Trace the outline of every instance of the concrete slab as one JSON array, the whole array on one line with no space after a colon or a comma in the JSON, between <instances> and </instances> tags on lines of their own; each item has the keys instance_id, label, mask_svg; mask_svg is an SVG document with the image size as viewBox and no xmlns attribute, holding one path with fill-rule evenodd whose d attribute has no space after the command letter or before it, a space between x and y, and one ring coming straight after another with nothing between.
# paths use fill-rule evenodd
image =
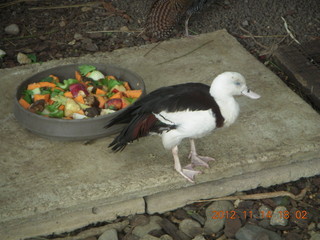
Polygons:
<instances>
[{"instance_id":1,"label":"concrete slab","mask_svg":"<svg viewBox=\"0 0 320 240\"><path fill-rule=\"evenodd\" d=\"M72 230L76 227L84 226L91 222L101 221L103 214L94 214L100 209L107 209L108 214L106 218L146 211L143 200L151 205L151 198L157 198L160 193L172 196L165 201L169 205L157 208L154 204L149 212L159 212L165 209L175 208L191 199L219 197L206 188L214 185L227 190L218 193L223 195L261 185L267 186L314 175L320 172L320 116L294 93L283 84L281 80L253 57L230 35L226 31L222 30L189 39L172 40L164 42L157 46L149 45L87 56L0 70L0 134L1 138L0 151L0 236L4 239L17 239ZM113 63L130 69L143 76L148 91L162 86L194 81L210 84L215 75L227 70L237 71L246 76L248 85L263 97L255 101L244 97L238 98L241 109L240 117L234 125L226 129L222 129L196 142L199 153L215 157L217 161L196 178L197 184L193 185L187 182L173 170L173 162L171 153L163 150L160 137L148 137L128 146L122 153L113 154L106 148L112 138L105 138L88 145L78 142L59 142L43 139L22 129L12 116L12 101L16 86L22 81L36 72L63 64L84 62ZM178 204L170 205L176 195L169 195L179 189L192 189L193 196L188 195ZM183 165L188 163L188 140L181 144L180 154ZM80 212L85 220L79 221L80 217L75 218ZM241 183L232 188L226 187L236 183ZM41 228L36 226L42 222Z\"/></svg>"}]
</instances>

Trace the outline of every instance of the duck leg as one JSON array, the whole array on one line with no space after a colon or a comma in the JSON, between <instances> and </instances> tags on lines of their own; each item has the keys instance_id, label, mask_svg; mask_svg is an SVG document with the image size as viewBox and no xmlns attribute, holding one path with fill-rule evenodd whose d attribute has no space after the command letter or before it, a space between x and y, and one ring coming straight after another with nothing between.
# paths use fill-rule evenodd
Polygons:
<instances>
[{"instance_id":1,"label":"duck leg","mask_svg":"<svg viewBox=\"0 0 320 240\"><path fill-rule=\"evenodd\" d=\"M216 159L206 156L200 156L197 154L195 145L194 141L195 140L190 138L190 142L191 148L189 156L189 159L191 159L191 164L187 165L191 167L196 166L204 166L208 168L209 168L208 162L210 161L214 161Z\"/></svg>"},{"instance_id":2,"label":"duck leg","mask_svg":"<svg viewBox=\"0 0 320 240\"><path fill-rule=\"evenodd\" d=\"M193 181L195 175L201 173L201 171L193 170L191 166L188 165L186 168L182 168L180 162L178 154L178 146L174 146L176 147L172 148L172 152L174 160L174 166L175 170L179 173L185 178L189 181L193 183L194 183L194 179Z\"/></svg>"}]
</instances>

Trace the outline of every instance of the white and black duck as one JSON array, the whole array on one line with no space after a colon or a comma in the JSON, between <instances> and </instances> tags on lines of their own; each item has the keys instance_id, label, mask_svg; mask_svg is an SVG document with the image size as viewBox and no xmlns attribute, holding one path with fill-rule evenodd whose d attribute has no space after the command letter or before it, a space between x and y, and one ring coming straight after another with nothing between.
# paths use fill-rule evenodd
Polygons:
<instances>
[{"instance_id":1,"label":"white and black duck","mask_svg":"<svg viewBox=\"0 0 320 240\"><path fill-rule=\"evenodd\" d=\"M239 113L239 105L233 97L237 95L244 95L254 99L261 97L250 90L246 85L245 79L240 73L234 72L224 72L216 77L210 86L200 83L188 83L159 88L143 97L130 106L110 122L106 127L109 127L116 124L127 124L121 132L113 141L109 146L114 151L123 150L127 144L139 138L155 133L161 135L163 146L167 149L171 149L174 160L174 168L184 177L191 182L193 182L194 176L201 172L193 169L193 167L198 165L209 167L208 162L214 160L214 158L198 155L195 146L194 139L203 137L211 132L216 128L226 127L234 123ZM178 155L178 146L184 138L190 138L191 150L189 156L191 163L182 169Z\"/></svg>"}]
</instances>

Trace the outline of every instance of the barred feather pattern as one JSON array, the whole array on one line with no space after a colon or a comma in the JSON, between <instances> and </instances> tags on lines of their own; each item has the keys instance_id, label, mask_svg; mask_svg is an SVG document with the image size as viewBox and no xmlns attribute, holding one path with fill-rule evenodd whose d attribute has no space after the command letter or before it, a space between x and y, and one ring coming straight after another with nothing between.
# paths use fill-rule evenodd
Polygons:
<instances>
[{"instance_id":1,"label":"barred feather pattern","mask_svg":"<svg viewBox=\"0 0 320 240\"><path fill-rule=\"evenodd\" d=\"M192 13L200 9L203 5L206 0L156 0L152 6L148 15L146 23L146 32L150 37L154 37L160 39L166 38L170 36L174 28L184 15L192 15Z\"/></svg>"}]
</instances>

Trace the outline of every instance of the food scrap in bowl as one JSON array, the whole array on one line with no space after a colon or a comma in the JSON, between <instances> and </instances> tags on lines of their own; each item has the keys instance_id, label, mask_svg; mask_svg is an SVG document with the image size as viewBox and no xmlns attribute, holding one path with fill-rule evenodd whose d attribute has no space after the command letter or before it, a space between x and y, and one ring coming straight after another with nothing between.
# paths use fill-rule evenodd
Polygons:
<instances>
[{"instance_id":1,"label":"food scrap in bowl","mask_svg":"<svg viewBox=\"0 0 320 240\"><path fill-rule=\"evenodd\" d=\"M53 74L35 83L30 83L23 92L19 100L19 104L24 108L36 114L53 118L70 119L82 119L95 117L112 113L128 106L138 99L142 95L142 90L132 90L127 81L121 81L111 75L105 75L101 72L97 70L95 66L87 65L80 65L72 78L62 80Z\"/></svg>"}]
</instances>

